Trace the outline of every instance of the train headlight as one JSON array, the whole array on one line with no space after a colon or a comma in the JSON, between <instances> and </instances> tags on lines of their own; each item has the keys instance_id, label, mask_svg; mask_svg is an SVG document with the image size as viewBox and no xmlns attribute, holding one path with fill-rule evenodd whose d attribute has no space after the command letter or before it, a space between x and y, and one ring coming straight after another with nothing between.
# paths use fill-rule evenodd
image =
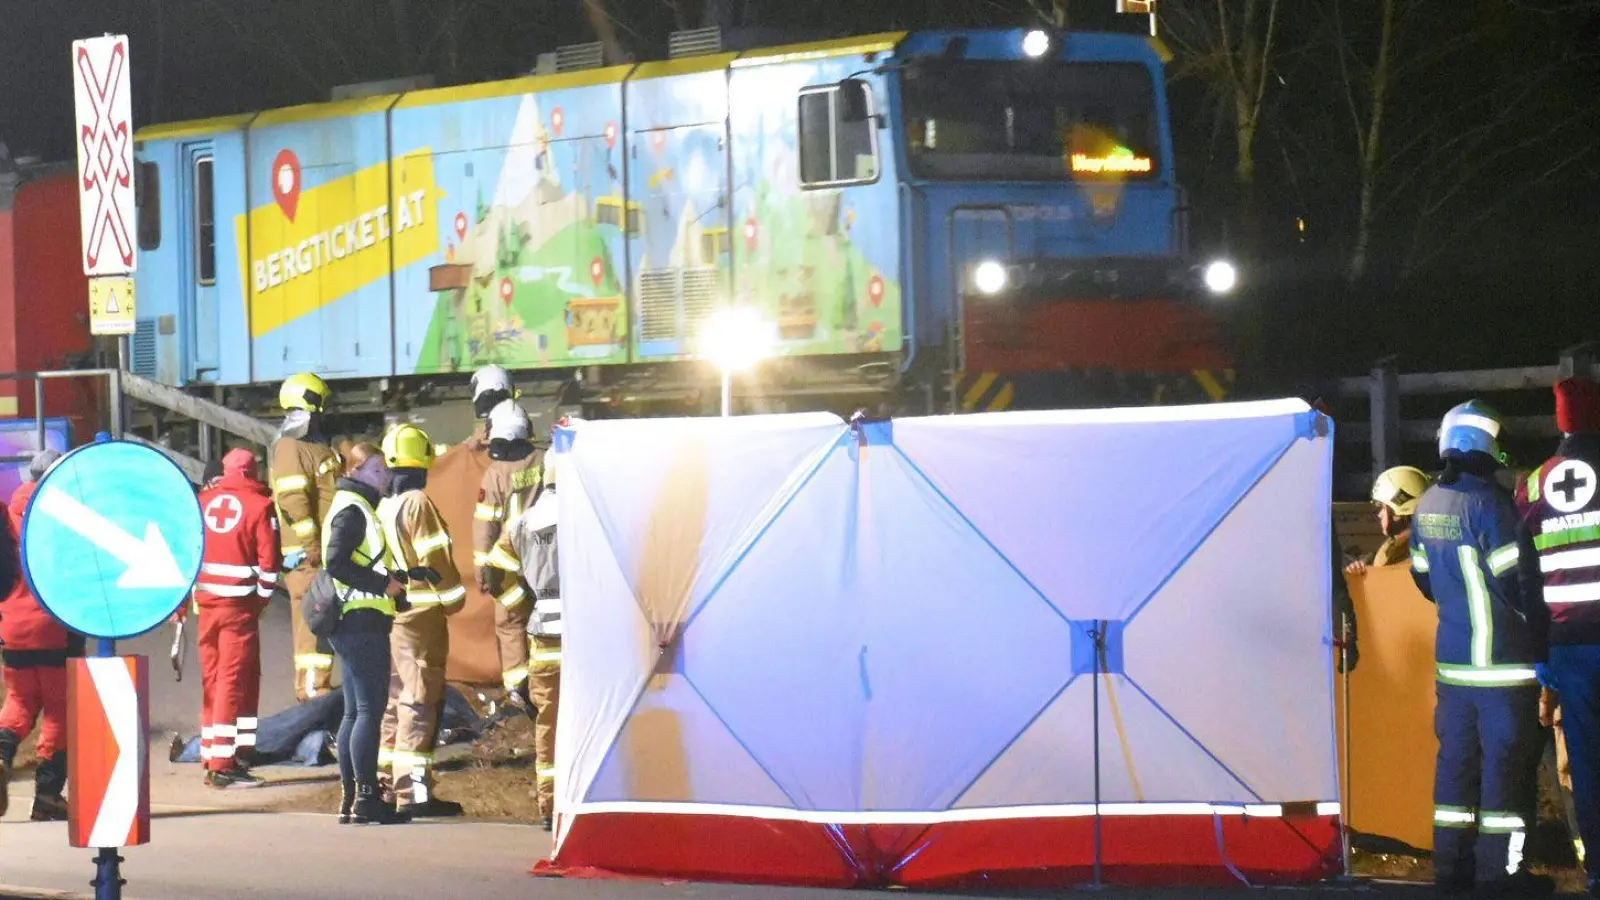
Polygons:
<instances>
[{"instance_id":1,"label":"train headlight","mask_svg":"<svg viewBox=\"0 0 1600 900\"><path fill-rule=\"evenodd\" d=\"M994 260L986 260L979 263L973 271L973 285L980 293L992 296L1004 290L1007 285L1009 278L1006 268L999 262Z\"/></svg>"},{"instance_id":2,"label":"train headlight","mask_svg":"<svg viewBox=\"0 0 1600 900\"><path fill-rule=\"evenodd\" d=\"M1212 294L1221 295L1229 293L1236 287L1238 280L1238 274L1236 268L1231 262L1224 260L1217 260L1208 264L1203 270L1203 280L1206 287Z\"/></svg>"},{"instance_id":3,"label":"train headlight","mask_svg":"<svg viewBox=\"0 0 1600 900\"><path fill-rule=\"evenodd\" d=\"M1022 50L1028 58L1039 58L1049 51L1051 42L1048 33L1042 30L1035 29L1027 32L1022 40Z\"/></svg>"}]
</instances>

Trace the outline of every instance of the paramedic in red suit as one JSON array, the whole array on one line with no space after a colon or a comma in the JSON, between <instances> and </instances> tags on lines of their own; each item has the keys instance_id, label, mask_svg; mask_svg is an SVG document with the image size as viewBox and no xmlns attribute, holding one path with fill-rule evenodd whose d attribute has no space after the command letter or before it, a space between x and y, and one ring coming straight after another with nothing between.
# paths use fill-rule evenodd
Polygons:
<instances>
[{"instance_id":1,"label":"paramedic in red suit","mask_svg":"<svg viewBox=\"0 0 1600 900\"><path fill-rule=\"evenodd\" d=\"M255 743L261 666L258 618L279 584L280 554L277 521L269 491L257 476L257 459L251 451L241 448L224 455L222 475L198 494L205 531L204 556L193 594L199 618L197 641L202 673L201 753L208 785L219 788L255 787L262 782L245 770L244 763Z\"/></svg>"},{"instance_id":2,"label":"paramedic in red suit","mask_svg":"<svg viewBox=\"0 0 1600 900\"><path fill-rule=\"evenodd\" d=\"M20 744L39 722L39 732L34 749L39 761L35 774L31 818L36 821L55 821L67 818L67 805L63 795L67 778L66 739L67 695L66 690L66 658L82 654L82 638L67 631L40 605L25 581L19 579L8 593L0 595L0 638L6 696L0 712L0 815L7 807L7 784ZM37 452L26 470L25 479L9 499L7 544L21 534L24 514L38 482L61 455L55 450ZM13 562L14 547L6 547L7 562Z\"/></svg>"}]
</instances>

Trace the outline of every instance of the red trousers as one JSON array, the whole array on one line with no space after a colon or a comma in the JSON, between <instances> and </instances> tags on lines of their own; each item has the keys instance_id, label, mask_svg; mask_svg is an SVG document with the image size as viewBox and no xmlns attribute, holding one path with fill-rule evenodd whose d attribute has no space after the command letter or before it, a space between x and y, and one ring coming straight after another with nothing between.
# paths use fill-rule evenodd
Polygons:
<instances>
[{"instance_id":1,"label":"red trousers","mask_svg":"<svg viewBox=\"0 0 1600 900\"><path fill-rule=\"evenodd\" d=\"M261 606L245 601L222 606L200 608L197 641L202 677L201 754L203 765L209 770L220 771L234 767L240 755L247 755L255 745L261 671L258 615Z\"/></svg>"},{"instance_id":2,"label":"red trousers","mask_svg":"<svg viewBox=\"0 0 1600 900\"><path fill-rule=\"evenodd\" d=\"M14 732L20 741L32 731L36 721L43 716L35 751L40 759L47 759L57 751L65 749L67 706L66 670L63 665L21 668L4 667L5 700L0 712L0 728Z\"/></svg>"}]
</instances>

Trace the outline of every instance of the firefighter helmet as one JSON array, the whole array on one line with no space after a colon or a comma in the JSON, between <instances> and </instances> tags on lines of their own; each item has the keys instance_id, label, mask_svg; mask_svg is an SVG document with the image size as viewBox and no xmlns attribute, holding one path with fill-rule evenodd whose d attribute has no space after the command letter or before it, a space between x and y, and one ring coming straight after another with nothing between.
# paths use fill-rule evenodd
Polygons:
<instances>
[{"instance_id":1,"label":"firefighter helmet","mask_svg":"<svg viewBox=\"0 0 1600 900\"><path fill-rule=\"evenodd\" d=\"M492 364L483 367L474 372L471 378L474 411L479 419L487 418L494 407L503 400L515 398L518 394L507 371L501 366Z\"/></svg>"},{"instance_id":2,"label":"firefighter helmet","mask_svg":"<svg viewBox=\"0 0 1600 900\"><path fill-rule=\"evenodd\" d=\"M530 439L531 427L527 413L513 400L500 401L489 413L487 435L490 440L524 441Z\"/></svg>"},{"instance_id":3,"label":"firefighter helmet","mask_svg":"<svg viewBox=\"0 0 1600 900\"><path fill-rule=\"evenodd\" d=\"M1371 495L1373 501L1387 507L1395 515L1405 517L1413 514L1420 497L1430 484L1428 476L1422 470L1409 466L1397 466L1389 469L1380 474L1375 481Z\"/></svg>"},{"instance_id":4,"label":"firefighter helmet","mask_svg":"<svg viewBox=\"0 0 1600 900\"><path fill-rule=\"evenodd\" d=\"M279 401L282 408L286 410L303 410L311 412L323 412L331 392L327 384L319 377L310 373L299 373L286 378L280 388Z\"/></svg>"},{"instance_id":5,"label":"firefighter helmet","mask_svg":"<svg viewBox=\"0 0 1600 900\"><path fill-rule=\"evenodd\" d=\"M408 423L402 423L393 427L385 436L382 443L382 450L389 468L430 468L435 458L435 449L427 434L415 425Z\"/></svg>"},{"instance_id":6,"label":"firefighter helmet","mask_svg":"<svg viewBox=\"0 0 1600 900\"><path fill-rule=\"evenodd\" d=\"M1442 420L1438 435L1440 456L1480 452L1503 461L1498 439L1502 426L1500 413L1478 400L1470 400L1451 409Z\"/></svg>"}]
</instances>

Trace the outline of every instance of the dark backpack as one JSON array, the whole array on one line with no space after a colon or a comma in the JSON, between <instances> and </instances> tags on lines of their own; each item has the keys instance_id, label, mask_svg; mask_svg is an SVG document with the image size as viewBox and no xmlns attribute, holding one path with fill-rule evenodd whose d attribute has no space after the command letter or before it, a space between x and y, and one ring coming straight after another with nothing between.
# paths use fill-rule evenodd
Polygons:
<instances>
[{"instance_id":1,"label":"dark backpack","mask_svg":"<svg viewBox=\"0 0 1600 900\"><path fill-rule=\"evenodd\" d=\"M341 597L333 580L326 569L321 569L317 574L302 600L301 607L302 618L312 634L320 638L327 638L333 633L341 615L345 597Z\"/></svg>"}]
</instances>

